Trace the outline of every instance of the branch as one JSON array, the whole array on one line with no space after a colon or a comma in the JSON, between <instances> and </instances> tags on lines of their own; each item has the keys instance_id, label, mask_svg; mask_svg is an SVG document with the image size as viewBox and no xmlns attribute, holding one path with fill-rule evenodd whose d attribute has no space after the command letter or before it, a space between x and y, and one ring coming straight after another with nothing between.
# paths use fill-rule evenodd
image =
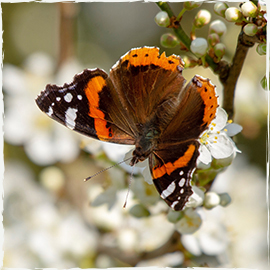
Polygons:
<instances>
[{"instance_id":1,"label":"branch","mask_svg":"<svg viewBox=\"0 0 270 270\"><path fill-rule=\"evenodd\" d=\"M223 107L226 111L228 115L229 119L232 119L234 114L234 95L237 81L239 77L249 48L253 46L256 42L260 42L256 36L252 37L247 36L242 30L238 37L238 41L236 49L231 66L224 67L225 72L219 72L219 78L223 86Z\"/></svg>"},{"instance_id":2,"label":"branch","mask_svg":"<svg viewBox=\"0 0 270 270\"><path fill-rule=\"evenodd\" d=\"M186 48L190 51L190 48L191 40L189 37L182 28L180 22L179 22L176 27L173 28L175 34L179 40L183 43ZM167 13L170 18L171 19L175 18L175 16L168 3L166 2L157 2L157 4L161 10L167 12ZM206 62L213 71L217 69L218 65L214 62L212 58L207 54L205 57Z\"/></svg>"},{"instance_id":3,"label":"branch","mask_svg":"<svg viewBox=\"0 0 270 270\"><path fill-rule=\"evenodd\" d=\"M60 19L59 22L59 51L58 66L61 66L67 59L71 58L74 54L75 49L74 48L74 24L76 12L77 11L76 6L74 3L58 3Z\"/></svg>"},{"instance_id":4,"label":"branch","mask_svg":"<svg viewBox=\"0 0 270 270\"><path fill-rule=\"evenodd\" d=\"M159 257L168 253L175 252L173 251L183 250L183 247L180 241L180 235L176 230L172 235L169 240L160 247L152 251L148 252L142 252L138 254L131 253L125 252L116 247L110 247L106 246L101 243L100 243L98 247L97 252L104 253L114 258L130 265L134 267L138 263L143 260L147 260Z\"/></svg>"}]
</instances>

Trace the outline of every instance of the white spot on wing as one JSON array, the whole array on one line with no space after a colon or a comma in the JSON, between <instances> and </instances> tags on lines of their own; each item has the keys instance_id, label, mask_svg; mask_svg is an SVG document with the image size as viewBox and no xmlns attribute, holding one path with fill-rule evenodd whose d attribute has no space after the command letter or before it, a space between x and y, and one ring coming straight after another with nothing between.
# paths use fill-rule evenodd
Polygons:
<instances>
[{"instance_id":1,"label":"white spot on wing","mask_svg":"<svg viewBox=\"0 0 270 270\"><path fill-rule=\"evenodd\" d=\"M69 103L70 102L71 102L73 97L71 93L67 93L64 97L65 101Z\"/></svg>"},{"instance_id":2,"label":"white spot on wing","mask_svg":"<svg viewBox=\"0 0 270 270\"><path fill-rule=\"evenodd\" d=\"M161 195L161 198L165 199L166 198L171 195L174 191L176 186L175 183L176 182L172 182L165 190L164 189Z\"/></svg>"},{"instance_id":3,"label":"white spot on wing","mask_svg":"<svg viewBox=\"0 0 270 270\"><path fill-rule=\"evenodd\" d=\"M80 100L82 100L82 95L77 95L77 98Z\"/></svg>"},{"instance_id":4,"label":"white spot on wing","mask_svg":"<svg viewBox=\"0 0 270 270\"><path fill-rule=\"evenodd\" d=\"M179 202L180 201L175 201L171 204L171 208L174 209L175 207Z\"/></svg>"},{"instance_id":5,"label":"white spot on wing","mask_svg":"<svg viewBox=\"0 0 270 270\"><path fill-rule=\"evenodd\" d=\"M181 177L184 173L184 171L180 171L179 175L180 174Z\"/></svg>"},{"instance_id":6,"label":"white spot on wing","mask_svg":"<svg viewBox=\"0 0 270 270\"><path fill-rule=\"evenodd\" d=\"M61 97L56 97L56 101L60 101L61 99Z\"/></svg>"},{"instance_id":7,"label":"white spot on wing","mask_svg":"<svg viewBox=\"0 0 270 270\"><path fill-rule=\"evenodd\" d=\"M182 187L184 186L185 182L185 178L182 178L179 182L179 186Z\"/></svg>"},{"instance_id":8,"label":"white spot on wing","mask_svg":"<svg viewBox=\"0 0 270 270\"><path fill-rule=\"evenodd\" d=\"M51 106L50 105L48 112L46 113L50 118L52 116L53 112L53 110Z\"/></svg>"},{"instance_id":9,"label":"white spot on wing","mask_svg":"<svg viewBox=\"0 0 270 270\"><path fill-rule=\"evenodd\" d=\"M65 123L68 128L73 129L75 128L76 123L75 121L77 117L77 113L78 109L72 108L68 108L65 114Z\"/></svg>"}]
</instances>

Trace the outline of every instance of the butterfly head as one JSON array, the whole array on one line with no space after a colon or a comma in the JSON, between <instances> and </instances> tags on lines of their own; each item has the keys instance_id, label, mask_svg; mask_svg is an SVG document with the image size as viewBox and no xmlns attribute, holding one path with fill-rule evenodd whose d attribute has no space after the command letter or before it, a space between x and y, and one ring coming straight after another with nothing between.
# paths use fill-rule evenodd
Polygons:
<instances>
[{"instance_id":1,"label":"butterfly head","mask_svg":"<svg viewBox=\"0 0 270 270\"><path fill-rule=\"evenodd\" d=\"M131 167L132 166L140 161L143 161L149 157L149 156L153 151L157 145L157 141L154 139L153 138L155 137L148 134L144 135L139 137L138 138L135 144L135 149L133 152L133 157L130 162Z\"/></svg>"}]
</instances>

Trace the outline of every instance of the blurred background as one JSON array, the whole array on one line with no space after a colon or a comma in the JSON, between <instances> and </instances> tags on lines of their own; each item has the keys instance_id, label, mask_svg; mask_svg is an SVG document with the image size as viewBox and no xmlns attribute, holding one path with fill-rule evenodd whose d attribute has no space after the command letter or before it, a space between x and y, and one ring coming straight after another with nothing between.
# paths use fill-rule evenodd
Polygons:
<instances>
[{"instance_id":1,"label":"blurred background","mask_svg":"<svg viewBox=\"0 0 270 270\"><path fill-rule=\"evenodd\" d=\"M256 53L256 46L250 49L237 85L235 100L235 122L243 126L243 132L236 137L237 147L242 151L227 170L219 174L212 188L217 192L229 192L233 202L225 208L220 206L203 212L203 224L196 233L184 237L176 233L174 225L166 219L167 206L159 197L154 187L145 182L139 168L135 168L130 193L127 200L127 208L123 210L131 168L124 165L114 167L85 183L83 179L121 160L130 147L101 143L76 134L50 119L37 108L35 98L45 87L47 83L61 84L72 81L73 76L84 69L99 67L107 72L120 57L132 48L142 46L160 46L160 36L169 30L157 26L153 19L160 9L155 3L2 3L4 63L3 67L4 119L4 155L5 163L4 186L4 267L36 267L79 268L137 266L180 267L190 266L267 268L267 240L266 169L267 93L259 84L266 71L266 58ZM209 3L199 7L211 11L212 20L221 19L227 26L227 32L222 39L227 48L225 59L231 61L236 45L240 27L226 21L213 13L213 4ZM217 87L221 104L222 100L222 89L217 77L211 70L199 67L183 71L183 75L189 81L196 73L209 78ZM138 218L130 209L138 203L151 210L149 216ZM198 8L184 15L182 25L186 33L190 33L192 21ZM171 245L173 237L182 237L182 245L175 249ZM179 48L171 49L160 48L168 55L173 53L183 55ZM170 4L176 15L181 11L183 3ZM207 37L208 26L196 32L198 36Z\"/></svg>"}]
</instances>

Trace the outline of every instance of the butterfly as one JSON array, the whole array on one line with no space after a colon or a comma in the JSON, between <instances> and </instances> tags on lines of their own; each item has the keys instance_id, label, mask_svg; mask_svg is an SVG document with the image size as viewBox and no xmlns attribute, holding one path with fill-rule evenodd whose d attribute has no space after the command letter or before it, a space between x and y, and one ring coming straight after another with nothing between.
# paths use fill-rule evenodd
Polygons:
<instances>
[{"instance_id":1,"label":"butterfly","mask_svg":"<svg viewBox=\"0 0 270 270\"><path fill-rule=\"evenodd\" d=\"M143 47L132 49L119 59L111 69L109 75L104 71L98 68L94 69L85 69L82 73L75 75L73 81L60 87L49 83L36 100L38 107L50 117L72 130L98 140L120 144L136 145L130 163L131 167L139 162L149 158L149 165L154 184L162 199L173 209L177 211L182 210L192 194L191 179L196 166L196 162L199 155L199 137L209 126L211 122L215 117L218 104L215 87L209 80L195 75L187 85L182 73L185 64L179 56L173 55L166 57L165 53L160 54L158 47Z\"/></svg>"}]
</instances>

